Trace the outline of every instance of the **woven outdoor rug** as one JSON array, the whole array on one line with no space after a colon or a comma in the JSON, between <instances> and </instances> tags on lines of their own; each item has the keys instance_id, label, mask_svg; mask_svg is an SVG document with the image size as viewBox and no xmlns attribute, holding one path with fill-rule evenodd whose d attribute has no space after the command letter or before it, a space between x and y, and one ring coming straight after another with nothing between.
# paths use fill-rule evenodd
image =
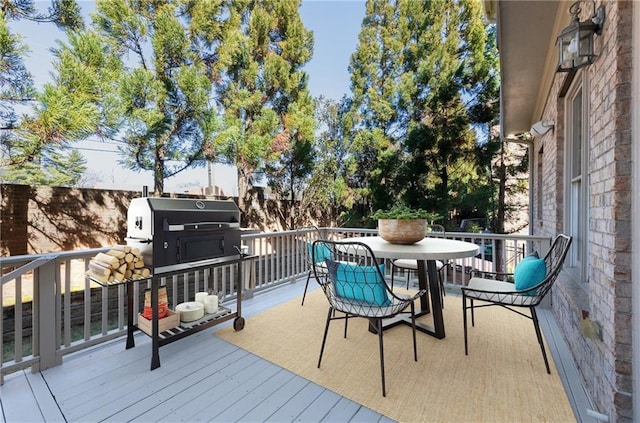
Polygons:
<instances>
[{"instance_id":1,"label":"woven outdoor rug","mask_svg":"<svg viewBox=\"0 0 640 423\"><path fill-rule=\"evenodd\" d=\"M447 338L439 340L421 332L417 332L418 362L414 362L410 327L403 325L384 331L384 344L387 396L382 398L380 375L378 338L367 331L368 323L365 319L349 319L348 338L343 338L344 321L335 321L331 324L321 368L316 368L329 304L319 289L307 295L304 306L300 306L300 297L247 319L244 330L236 332L231 328L220 329L216 335L244 349L399 422L576 422L575 418L548 349L552 375L547 374L531 321L498 307L492 307L476 310L475 328L469 324L469 356L464 355L461 298L451 295L445 297L444 317ZM428 324L431 320L430 315L421 317Z\"/></svg>"}]
</instances>

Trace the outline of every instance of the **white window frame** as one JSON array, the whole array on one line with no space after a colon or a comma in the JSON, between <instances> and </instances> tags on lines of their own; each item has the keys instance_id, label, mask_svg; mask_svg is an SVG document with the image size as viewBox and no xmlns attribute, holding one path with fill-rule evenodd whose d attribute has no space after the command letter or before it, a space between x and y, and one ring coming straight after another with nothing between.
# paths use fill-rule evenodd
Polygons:
<instances>
[{"instance_id":1,"label":"white window frame","mask_svg":"<svg viewBox=\"0 0 640 423\"><path fill-rule=\"evenodd\" d=\"M565 191L564 200L564 224L565 232L574 238L566 261L565 270L578 282L588 282L588 258L587 254L589 213L588 202L589 176L588 171L589 141L589 113L588 100L589 96L587 76L585 72L578 72L565 96L565 146L564 155L565 159L564 180ZM574 103L579 95L581 99L581 111L577 117L574 111ZM576 146L581 147L578 153Z\"/></svg>"}]
</instances>

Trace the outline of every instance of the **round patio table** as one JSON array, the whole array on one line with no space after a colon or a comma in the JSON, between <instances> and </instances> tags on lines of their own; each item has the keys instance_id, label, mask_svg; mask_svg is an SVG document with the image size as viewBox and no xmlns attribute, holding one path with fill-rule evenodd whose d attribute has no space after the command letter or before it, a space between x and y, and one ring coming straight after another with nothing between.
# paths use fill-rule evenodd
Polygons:
<instances>
[{"instance_id":1,"label":"round patio table","mask_svg":"<svg viewBox=\"0 0 640 423\"><path fill-rule=\"evenodd\" d=\"M476 256L480 248L475 244L462 241L432 237L427 237L417 243L406 245L389 243L378 236L364 237L343 238L340 242L360 242L370 247L376 258L391 259L406 259L417 260L419 285L420 289L427 289L427 282L433 311L433 328L417 322L415 328L439 339L445 338L445 331L436 264L436 260L448 260ZM401 324L411 325L411 320L404 317L398 317L389 321L383 328L386 329ZM426 294L420 297L420 310L418 315L423 315L429 313L429 299Z\"/></svg>"}]
</instances>

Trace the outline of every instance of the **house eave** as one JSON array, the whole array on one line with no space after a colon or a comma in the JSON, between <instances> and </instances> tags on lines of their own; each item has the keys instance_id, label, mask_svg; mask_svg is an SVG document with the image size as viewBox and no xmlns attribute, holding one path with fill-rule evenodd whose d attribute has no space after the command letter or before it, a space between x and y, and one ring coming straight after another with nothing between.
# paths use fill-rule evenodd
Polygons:
<instances>
[{"instance_id":1,"label":"house eave","mask_svg":"<svg viewBox=\"0 0 640 423\"><path fill-rule=\"evenodd\" d=\"M501 134L503 138L511 138L528 131L533 123L541 119L549 91L555 78L557 60L556 41L557 35L565 25L569 23L568 7L571 2L561 1L508 0L510 1L485 1L484 7L487 18L491 19L490 12L495 11L500 62L501 88Z\"/></svg>"}]
</instances>

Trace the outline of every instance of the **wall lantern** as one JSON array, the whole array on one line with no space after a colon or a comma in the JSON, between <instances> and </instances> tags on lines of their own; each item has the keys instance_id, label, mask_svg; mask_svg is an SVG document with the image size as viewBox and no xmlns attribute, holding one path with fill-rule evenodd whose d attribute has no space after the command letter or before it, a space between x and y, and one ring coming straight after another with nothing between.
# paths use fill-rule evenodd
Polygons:
<instances>
[{"instance_id":1,"label":"wall lantern","mask_svg":"<svg viewBox=\"0 0 640 423\"><path fill-rule=\"evenodd\" d=\"M557 72L568 72L592 64L595 60L596 56L594 53L594 33L600 36L605 17L605 10L603 4L596 9L595 0L591 0L593 13L590 20L584 21L579 21L579 16L582 11L580 5L584 1L578 1L572 4L569 8L569 12L572 16L572 23L562 31L557 40L559 47L559 58Z\"/></svg>"}]
</instances>

